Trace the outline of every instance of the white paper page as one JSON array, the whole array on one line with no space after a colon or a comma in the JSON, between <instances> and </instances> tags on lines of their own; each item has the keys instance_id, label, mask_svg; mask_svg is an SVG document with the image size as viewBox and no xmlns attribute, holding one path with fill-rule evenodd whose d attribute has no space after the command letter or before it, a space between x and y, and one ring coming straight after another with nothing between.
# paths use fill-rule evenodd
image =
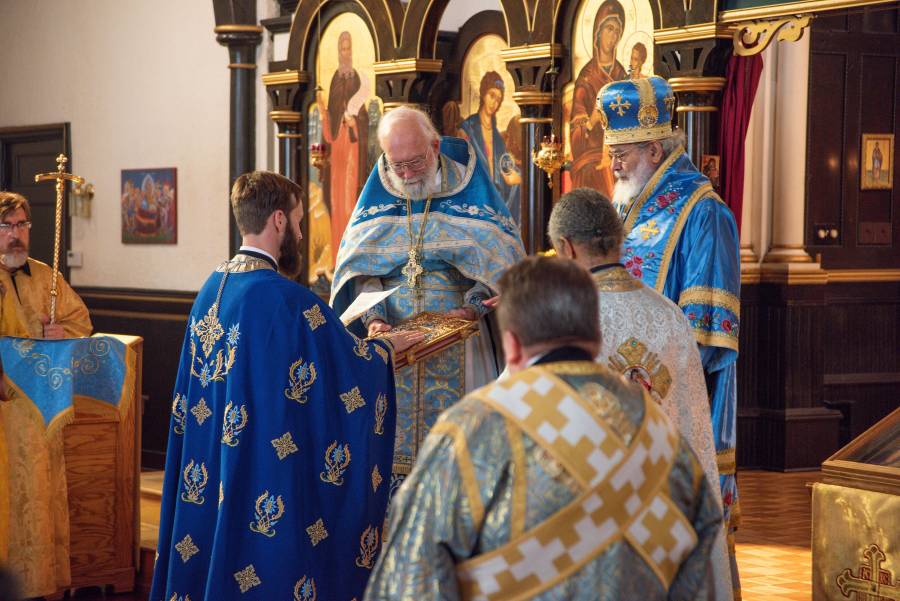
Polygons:
<instances>
[{"instance_id":1,"label":"white paper page","mask_svg":"<svg viewBox=\"0 0 900 601\"><path fill-rule=\"evenodd\" d=\"M360 293L340 317L342 323L346 326L370 309L388 297L401 287L399 286L386 290Z\"/></svg>"}]
</instances>

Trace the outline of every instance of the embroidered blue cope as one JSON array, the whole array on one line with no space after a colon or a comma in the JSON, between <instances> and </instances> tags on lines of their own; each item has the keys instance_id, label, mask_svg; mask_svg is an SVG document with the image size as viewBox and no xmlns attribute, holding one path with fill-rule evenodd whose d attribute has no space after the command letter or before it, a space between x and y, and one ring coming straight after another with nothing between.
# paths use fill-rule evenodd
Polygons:
<instances>
[{"instance_id":1,"label":"embroidered blue cope","mask_svg":"<svg viewBox=\"0 0 900 601\"><path fill-rule=\"evenodd\" d=\"M170 426L156 565L150 599L160 601L188 595L193 599L360 599L379 548L387 499L393 446L395 398L391 360L386 344L359 340L344 328L333 311L311 292L265 267L229 273L216 302L223 275L220 270L209 277L194 303L183 345Z\"/></svg>"},{"instance_id":2,"label":"embroidered blue cope","mask_svg":"<svg viewBox=\"0 0 900 601\"><path fill-rule=\"evenodd\" d=\"M448 190L433 196L424 236L422 267L428 272L439 271L452 267L469 279L483 284L495 292L497 281L505 269L514 264L525 255L517 225L483 167L477 161L474 149L465 141L457 138L443 137L440 149L442 162ZM390 192L384 183L386 176L383 156L370 175L342 239L337 259L331 303L339 315L353 300L357 294L349 284L356 277L399 277L408 260L410 244L405 199ZM421 225L425 202L414 202L412 206L414 228L417 233ZM458 170L453 162L461 164L465 170Z\"/></svg>"},{"instance_id":3,"label":"embroidered blue cope","mask_svg":"<svg viewBox=\"0 0 900 601\"><path fill-rule=\"evenodd\" d=\"M665 295L681 307L690 322L701 352L711 403L714 438L720 466L720 480L727 521L730 508L737 500L733 461L736 438L736 362L738 353L740 274L739 241L736 224L732 212L715 193L708 179L700 173L682 150L676 150L660 167L631 206L624 211L626 235L623 258L626 269Z\"/></svg>"}]
</instances>

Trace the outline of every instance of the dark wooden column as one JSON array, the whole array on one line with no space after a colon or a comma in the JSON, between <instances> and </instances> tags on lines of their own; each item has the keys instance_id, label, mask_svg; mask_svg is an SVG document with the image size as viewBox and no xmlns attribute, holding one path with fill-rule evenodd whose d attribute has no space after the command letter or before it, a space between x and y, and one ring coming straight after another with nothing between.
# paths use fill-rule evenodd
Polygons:
<instances>
[{"instance_id":1,"label":"dark wooden column","mask_svg":"<svg viewBox=\"0 0 900 601\"><path fill-rule=\"evenodd\" d=\"M303 129L303 114L300 109L300 100L310 77L306 71L285 70L264 74L262 78L271 102L272 109L269 113L270 119L276 124L279 153L279 173L299 184L303 183L301 164L303 149L307 142Z\"/></svg>"},{"instance_id":2,"label":"dark wooden column","mask_svg":"<svg viewBox=\"0 0 900 601\"><path fill-rule=\"evenodd\" d=\"M439 59L420 59L411 58L405 59L375 62L374 67L376 78L376 93L383 101L385 112L398 106L406 105L420 108L431 115L432 109L428 103L428 98L431 91L431 85L436 77L441 72L443 65L443 61Z\"/></svg>"},{"instance_id":3,"label":"dark wooden column","mask_svg":"<svg viewBox=\"0 0 900 601\"><path fill-rule=\"evenodd\" d=\"M532 160L533 153L538 150L543 139L553 131L553 105L555 97L553 93L553 80L557 71L551 71L551 66L558 68L562 53L562 46L553 44L551 60L551 45L546 43L538 45L513 47L501 52L508 70L513 76L517 88L511 96L521 110L520 122L523 136L523 175L521 188L521 231L526 253L531 254L547 249L546 226L552 206L552 190L546 173L535 165ZM553 185L559 187L559 171L553 175ZM561 129L556 128L555 133L561 139Z\"/></svg>"},{"instance_id":4,"label":"dark wooden column","mask_svg":"<svg viewBox=\"0 0 900 601\"><path fill-rule=\"evenodd\" d=\"M656 33L656 57L655 71L667 79L672 87L677 99L676 115L678 127L682 129L686 136L688 154L697 166L703 154L719 154L718 141L722 91L725 85L725 71L732 47L730 30L725 26L711 24L699 33L683 31Z\"/></svg>"},{"instance_id":5,"label":"dark wooden column","mask_svg":"<svg viewBox=\"0 0 900 601\"><path fill-rule=\"evenodd\" d=\"M239 175L255 168L255 111L256 47L261 41L262 26L247 24L225 24L216 26L217 42L228 48L230 61L228 66L231 72L230 89L230 134L229 189ZM240 236L230 210L230 252L234 252L240 245Z\"/></svg>"}]
</instances>

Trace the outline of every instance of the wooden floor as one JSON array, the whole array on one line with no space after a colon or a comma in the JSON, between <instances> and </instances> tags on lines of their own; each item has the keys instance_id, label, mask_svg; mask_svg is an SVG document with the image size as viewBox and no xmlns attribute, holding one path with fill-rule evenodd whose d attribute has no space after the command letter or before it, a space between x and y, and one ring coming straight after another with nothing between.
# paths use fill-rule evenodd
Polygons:
<instances>
[{"instance_id":1,"label":"wooden floor","mask_svg":"<svg viewBox=\"0 0 900 601\"><path fill-rule=\"evenodd\" d=\"M743 601L811 601L810 506L811 494L808 484L820 480L819 472L782 473L758 471L739 472L738 481L741 501L742 523L736 537L736 549L741 579ZM159 520L159 506L162 483L162 472L144 472L142 476L141 531L144 565L152 565ZM97 589L81 591L74 597L80 601L145 601L149 592L149 576L143 573L138 579L146 584L136 592L118 595L108 594L104 596Z\"/></svg>"}]
</instances>

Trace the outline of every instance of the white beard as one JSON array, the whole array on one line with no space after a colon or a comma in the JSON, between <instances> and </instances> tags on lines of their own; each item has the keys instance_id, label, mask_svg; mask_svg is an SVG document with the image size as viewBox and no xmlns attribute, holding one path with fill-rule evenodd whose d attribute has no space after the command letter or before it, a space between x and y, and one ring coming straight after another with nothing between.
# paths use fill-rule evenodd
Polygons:
<instances>
[{"instance_id":1,"label":"white beard","mask_svg":"<svg viewBox=\"0 0 900 601\"><path fill-rule=\"evenodd\" d=\"M641 193L648 182L655 172L656 168L645 158L641 157L640 162L629 175L621 178L617 177L615 182L612 201L617 210L622 214L626 212L636 197Z\"/></svg>"},{"instance_id":2,"label":"white beard","mask_svg":"<svg viewBox=\"0 0 900 601\"><path fill-rule=\"evenodd\" d=\"M437 160L414 182L410 183L405 181L398 175L391 170L387 170L388 179L392 187L400 194L408 197L412 200L423 200L430 194L435 192L433 185L437 171Z\"/></svg>"}]
</instances>

